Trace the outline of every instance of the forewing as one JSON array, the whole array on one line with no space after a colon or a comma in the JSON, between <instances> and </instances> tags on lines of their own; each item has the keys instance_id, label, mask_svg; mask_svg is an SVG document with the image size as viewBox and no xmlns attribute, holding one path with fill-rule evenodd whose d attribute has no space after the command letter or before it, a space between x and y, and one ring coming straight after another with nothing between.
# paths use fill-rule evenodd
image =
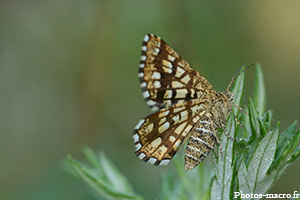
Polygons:
<instances>
[{"instance_id":1,"label":"forewing","mask_svg":"<svg viewBox=\"0 0 300 200\"><path fill-rule=\"evenodd\" d=\"M135 128L133 133L133 137L135 145L135 153L137 157L146 162L156 165L167 165L175 154L178 151L196 122L201 118L202 114L206 111L208 104L207 98L202 98L176 104L167 109L163 109L141 120L140 121Z\"/></svg>"},{"instance_id":2,"label":"forewing","mask_svg":"<svg viewBox=\"0 0 300 200\"><path fill-rule=\"evenodd\" d=\"M159 37L152 34L149 34L144 37L142 48L142 53L138 76L139 76L144 99L152 111L156 111L163 108L167 108L174 104L202 97L208 93L216 93L216 92L210 83L196 71L172 49Z\"/></svg>"}]
</instances>

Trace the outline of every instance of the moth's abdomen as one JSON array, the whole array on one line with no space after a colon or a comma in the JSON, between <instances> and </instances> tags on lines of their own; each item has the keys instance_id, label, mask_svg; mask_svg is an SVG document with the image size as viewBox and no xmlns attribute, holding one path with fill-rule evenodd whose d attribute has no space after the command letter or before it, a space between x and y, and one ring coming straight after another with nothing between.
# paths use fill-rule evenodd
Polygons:
<instances>
[{"instance_id":1,"label":"moth's abdomen","mask_svg":"<svg viewBox=\"0 0 300 200\"><path fill-rule=\"evenodd\" d=\"M198 164L202 162L204 159L211 151L212 150L216 140L216 135L217 131L209 121L201 121L200 119L191 131L189 141L185 151L185 171L195 168Z\"/></svg>"}]
</instances>

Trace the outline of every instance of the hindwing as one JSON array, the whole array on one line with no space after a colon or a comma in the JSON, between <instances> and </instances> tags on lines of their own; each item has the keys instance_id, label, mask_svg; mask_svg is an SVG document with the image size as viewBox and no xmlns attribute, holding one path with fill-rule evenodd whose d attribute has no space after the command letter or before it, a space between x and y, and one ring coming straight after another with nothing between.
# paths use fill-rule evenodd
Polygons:
<instances>
[{"instance_id":1,"label":"hindwing","mask_svg":"<svg viewBox=\"0 0 300 200\"><path fill-rule=\"evenodd\" d=\"M140 121L135 128L133 136L135 145L135 153L137 157L146 162L156 165L167 165L170 161L170 160L180 148L182 144L188 137L191 130L205 112L208 106L208 98L202 98L200 99L195 99L190 101L179 103L168 108L163 109L141 120Z\"/></svg>"}]
</instances>

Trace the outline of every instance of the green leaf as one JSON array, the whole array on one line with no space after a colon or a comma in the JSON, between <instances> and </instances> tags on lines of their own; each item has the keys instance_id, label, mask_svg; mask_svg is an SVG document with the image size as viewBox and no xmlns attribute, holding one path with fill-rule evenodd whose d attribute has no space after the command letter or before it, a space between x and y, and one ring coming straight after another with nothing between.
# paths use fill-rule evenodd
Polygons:
<instances>
[{"instance_id":1,"label":"green leaf","mask_svg":"<svg viewBox=\"0 0 300 200\"><path fill-rule=\"evenodd\" d=\"M263 123L266 130L268 131L270 128L271 121L272 117L272 111L270 110L268 111L262 115L261 120Z\"/></svg>"},{"instance_id":2,"label":"green leaf","mask_svg":"<svg viewBox=\"0 0 300 200\"><path fill-rule=\"evenodd\" d=\"M270 188L273 183L275 176L268 176L267 172L271 165L273 161L276 149L277 141L279 133L279 125L273 131L268 133L261 141L255 150L247 166L245 162L242 162L239 168L238 173L239 187L239 191L243 191L243 193L249 194L253 193L254 194L265 194Z\"/></svg>"},{"instance_id":3,"label":"green leaf","mask_svg":"<svg viewBox=\"0 0 300 200\"><path fill-rule=\"evenodd\" d=\"M220 140L220 143L223 150L224 157L220 156L220 151L217 157L214 151L212 155L212 160L214 165L215 177L212 184L211 191L211 199L216 199L221 200L232 199L233 192L233 185L235 173L234 172L234 163L235 163L233 155L234 155L233 145L234 141L228 137L225 133L223 133ZM226 128L226 129L228 133L231 137L235 137L235 121L233 113L229 116Z\"/></svg>"},{"instance_id":4,"label":"green leaf","mask_svg":"<svg viewBox=\"0 0 300 200\"><path fill-rule=\"evenodd\" d=\"M241 104L244 92L245 82L244 78L245 74L246 73L241 73L237 78L235 81L234 86L232 90L232 92L234 95L234 101L239 107ZM234 108L234 112L235 116L237 116L239 111L239 109L235 107ZM242 67L242 69L238 72L242 72L240 71L244 70L244 67Z\"/></svg>"},{"instance_id":5,"label":"green leaf","mask_svg":"<svg viewBox=\"0 0 300 200\"><path fill-rule=\"evenodd\" d=\"M197 199L205 200L209 200L210 190L210 184L213 174L212 164L209 160L205 160L196 168L187 172L184 171L184 162L183 155L178 155L180 156L175 157L173 161L174 165L169 169L165 172L161 174L160 179L161 177L162 194L160 199L166 200L173 199L188 199L199 200Z\"/></svg>"},{"instance_id":6,"label":"green leaf","mask_svg":"<svg viewBox=\"0 0 300 200\"><path fill-rule=\"evenodd\" d=\"M265 136L267 133L267 129L266 129L264 120L262 119L258 116L257 118L260 126L258 127L260 127L260 131L261 137L265 137ZM260 114L258 113L257 113L258 115Z\"/></svg>"},{"instance_id":7,"label":"green leaf","mask_svg":"<svg viewBox=\"0 0 300 200\"><path fill-rule=\"evenodd\" d=\"M93 166L93 168L82 164L70 156L68 156L69 163L80 179L81 179L85 182L98 193L106 199L116 200L139 200L144 199L139 195L135 194L132 188L127 179L112 163L112 162L107 159L104 153L100 153L98 158L95 153L90 149L86 147L84 150L85 155Z\"/></svg>"},{"instance_id":8,"label":"green leaf","mask_svg":"<svg viewBox=\"0 0 300 200\"><path fill-rule=\"evenodd\" d=\"M280 141L278 141L278 148L276 151L276 153L274 161L272 164L272 166L269 171L270 174L275 174L275 181L279 180L279 179L283 173L300 155L300 147L298 146L300 139L300 130L296 131L298 132L293 132L296 125L296 122L290 126L284 133L284 135L281 135Z\"/></svg>"},{"instance_id":9,"label":"green leaf","mask_svg":"<svg viewBox=\"0 0 300 200\"><path fill-rule=\"evenodd\" d=\"M253 141L257 136L260 137L260 132L259 119L258 112L257 112L255 107L251 98L249 98L249 116L251 132L252 137L251 141Z\"/></svg>"},{"instance_id":10,"label":"green leaf","mask_svg":"<svg viewBox=\"0 0 300 200\"><path fill-rule=\"evenodd\" d=\"M278 142L278 147L276 151L276 154L273 165L274 166L279 162L280 158L285 155L292 149L294 150L296 147L299 141L299 134L295 134L296 124L297 126L297 121L295 121L291 126L280 135Z\"/></svg>"},{"instance_id":11,"label":"green leaf","mask_svg":"<svg viewBox=\"0 0 300 200\"><path fill-rule=\"evenodd\" d=\"M262 69L259 63L257 63L256 66L255 84L254 89L254 104L256 105L257 111L261 114L263 114L265 110L266 103L266 99L265 88L263 74Z\"/></svg>"}]
</instances>

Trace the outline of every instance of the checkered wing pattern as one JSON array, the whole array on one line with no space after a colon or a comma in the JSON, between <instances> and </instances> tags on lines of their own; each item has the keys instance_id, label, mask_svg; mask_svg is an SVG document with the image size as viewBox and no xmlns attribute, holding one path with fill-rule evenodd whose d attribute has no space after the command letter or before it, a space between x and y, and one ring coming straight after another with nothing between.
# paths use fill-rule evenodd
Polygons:
<instances>
[{"instance_id":1,"label":"checkered wing pattern","mask_svg":"<svg viewBox=\"0 0 300 200\"><path fill-rule=\"evenodd\" d=\"M208 106L208 102L206 98L198 99L179 103L168 108L163 109L141 120L137 125L134 130L133 136L135 145L135 152L136 156L142 160L151 164L158 165L167 165L175 154L180 148L183 143L188 136L189 133L193 127L199 120L202 114L206 111Z\"/></svg>"},{"instance_id":2,"label":"checkered wing pattern","mask_svg":"<svg viewBox=\"0 0 300 200\"><path fill-rule=\"evenodd\" d=\"M245 69L232 79L226 91L216 93L211 84L185 61L159 37L148 33L144 38L142 48L142 55L138 74L143 92L143 96L151 110L156 112L141 120L136 126L133 133L133 137L135 146L135 153L137 157L146 162L156 165L167 165L186 140L189 139L185 153L185 171L190 170L196 167L210 153L213 148L215 143L219 146L221 155L223 155L218 135L218 128L223 129L225 134L230 138L234 140L226 131L225 127L226 123L226 119L229 115L232 109L233 94L228 91L231 85L234 81Z\"/></svg>"},{"instance_id":3,"label":"checkered wing pattern","mask_svg":"<svg viewBox=\"0 0 300 200\"><path fill-rule=\"evenodd\" d=\"M144 99L152 111L157 111L164 108L167 108L178 103L195 99L200 98L209 93L216 93L211 84L202 76L196 71L172 49L159 37L152 34L148 34L144 38L142 46L142 55L138 74L140 81Z\"/></svg>"}]
</instances>

